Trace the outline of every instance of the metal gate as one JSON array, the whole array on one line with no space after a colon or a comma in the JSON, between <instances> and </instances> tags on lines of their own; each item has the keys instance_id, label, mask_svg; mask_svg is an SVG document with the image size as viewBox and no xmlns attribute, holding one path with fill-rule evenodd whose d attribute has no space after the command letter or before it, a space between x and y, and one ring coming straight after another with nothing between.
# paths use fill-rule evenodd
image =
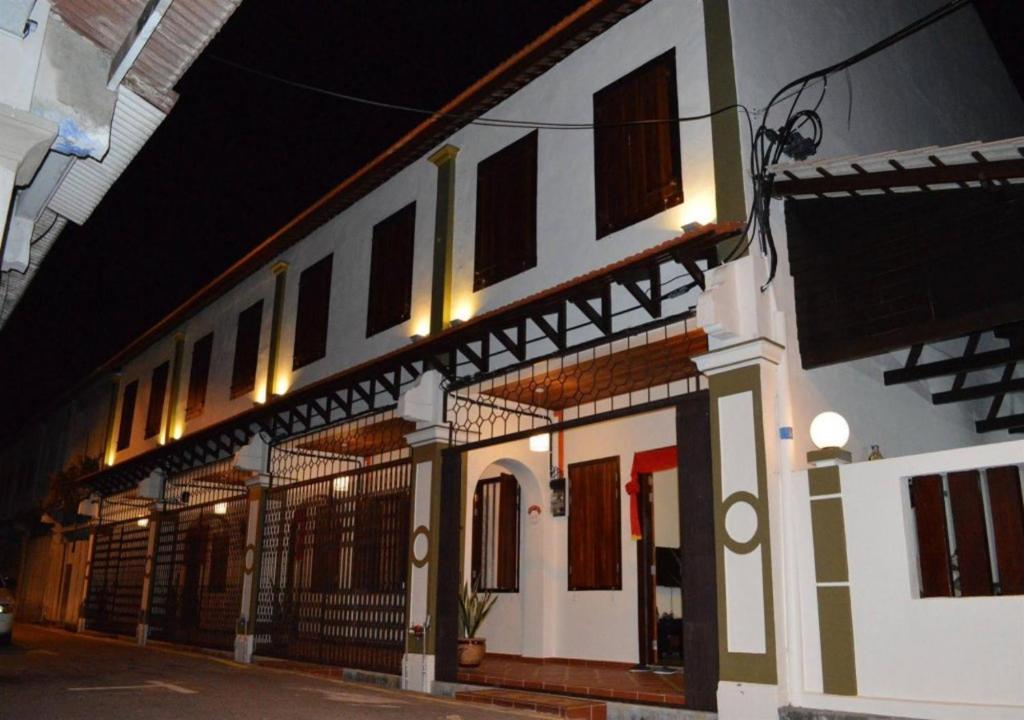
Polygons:
<instances>
[{"instance_id":1,"label":"metal gate","mask_svg":"<svg viewBox=\"0 0 1024 720\"><path fill-rule=\"evenodd\" d=\"M138 518L97 526L96 530L88 591L84 607L87 628L111 633L135 635L140 611L148 538L148 528L140 525Z\"/></svg>"},{"instance_id":2,"label":"metal gate","mask_svg":"<svg viewBox=\"0 0 1024 720\"><path fill-rule=\"evenodd\" d=\"M209 502L161 514L154 558L149 620L150 638L212 648L229 649L233 647L241 600L242 565L244 553L248 503L245 495L237 495L230 499Z\"/></svg>"},{"instance_id":3,"label":"metal gate","mask_svg":"<svg viewBox=\"0 0 1024 720\"><path fill-rule=\"evenodd\" d=\"M256 632L257 653L392 673L400 672L407 625L405 600L412 477L411 459L405 458L364 468L339 469L319 463L320 474L331 468L331 474L270 489L267 500Z\"/></svg>"}]
</instances>

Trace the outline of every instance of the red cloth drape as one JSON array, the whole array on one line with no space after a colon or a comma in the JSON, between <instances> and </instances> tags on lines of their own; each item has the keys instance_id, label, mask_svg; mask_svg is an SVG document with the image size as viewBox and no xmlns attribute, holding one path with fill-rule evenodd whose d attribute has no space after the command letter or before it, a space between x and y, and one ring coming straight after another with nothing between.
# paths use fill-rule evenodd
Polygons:
<instances>
[{"instance_id":1,"label":"red cloth drape","mask_svg":"<svg viewBox=\"0 0 1024 720\"><path fill-rule=\"evenodd\" d=\"M626 490L629 496L631 533L633 540L640 540L642 533L640 523L638 495L640 489L639 480L639 475L652 473L677 468L677 450L675 446L669 446L635 453L632 465L630 481L626 484Z\"/></svg>"}]
</instances>

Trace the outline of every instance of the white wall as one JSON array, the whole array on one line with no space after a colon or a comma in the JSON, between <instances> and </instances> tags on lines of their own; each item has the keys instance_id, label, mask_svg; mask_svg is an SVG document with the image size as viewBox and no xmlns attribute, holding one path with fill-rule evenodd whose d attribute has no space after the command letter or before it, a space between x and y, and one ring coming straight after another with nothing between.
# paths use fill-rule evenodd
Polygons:
<instances>
[{"instance_id":1,"label":"white wall","mask_svg":"<svg viewBox=\"0 0 1024 720\"><path fill-rule=\"evenodd\" d=\"M630 535L629 502L625 489L635 452L676 445L675 414L671 409L582 427L565 432L565 467L578 462L618 456L620 465L620 508L622 568L622 591L569 591L567 566L568 548L568 515L554 518L550 512L550 492L547 484L548 454L530 452L525 441L494 446L467 454L468 506L478 480L493 476L499 466L521 477L509 460L528 466L532 478L522 485L521 591L517 594L502 594L482 630L488 641L488 651L539 657L575 658L630 663L638 661L638 619L636 546ZM531 525L524 513L540 494L542 513L539 522ZM465 571L468 577L471 548L471 508L467 506Z\"/></svg>"},{"instance_id":2,"label":"white wall","mask_svg":"<svg viewBox=\"0 0 1024 720\"><path fill-rule=\"evenodd\" d=\"M797 704L809 707L838 707L862 712L926 718L1024 718L1024 597L920 598L914 526L906 479L916 475L1015 464L1024 462L1024 440L842 466L840 474L852 603L858 698L822 696L821 671L807 473L794 473L790 478L793 516L797 533L791 540L799 558L798 596L804 678Z\"/></svg>"},{"instance_id":3,"label":"white wall","mask_svg":"<svg viewBox=\"0 0 1024 720\"><path fill-rule=\"evenodd\" d=\"M274 281L270 268L279 260L289 263L276 384L282 389L293 390L407 345L413 333L424 334L428 324L437 169L427 159L428 153L295 245L155 343L161 350L147 350L126 364L125 381L141 376L136 423L143 417L150 373L159 355L171 353L173 332L183 331L186 338L178 416L183 417L193 342L211 329L216 333L205 411L184 425L185 434L195 432L250 408L263 395ZM470 125L445 140L461 149L456 161L453 284L453 309L476 315L619 260L679 234L683 223L710 220L715 212L709 121L681 125L681 154L685 203L596 241L592 131L539 131L537 267L473 294L476 164L520 137L523 131ZM701 0L655 0L582 47L491 110L484 117L583 122L592 120L592 93L667 50L675 47L679 108L681 115L704 113L709 107ZM370 338L365 337L372 226L415 200L416 222L411 320ZM299 275L301 271L331 251L334 255L326 357L292 373L291 369ZM264 323L256 393L228 400L237 313L259 298L264 298ZM131 448L118 455L118 462L152 448L136 427Z\"/></svg>"}]
</instances>

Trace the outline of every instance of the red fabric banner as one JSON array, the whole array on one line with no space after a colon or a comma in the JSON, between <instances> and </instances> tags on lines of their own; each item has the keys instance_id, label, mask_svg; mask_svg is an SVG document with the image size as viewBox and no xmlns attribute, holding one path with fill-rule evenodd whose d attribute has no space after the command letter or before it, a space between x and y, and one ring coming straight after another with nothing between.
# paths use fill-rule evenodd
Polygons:
<instances>
[{"instance_id":1,"label":"red fabric banner","mask_svg":"<svg viewBox=\"0 0 1024 720\"><path fill-rule=\"evenodd\" d=\"M677 450L675 446L669 446L635 453L632 465L630 479L625 488L629 496L631 533L633 540L640 540L642 533L640 522L638 496L640 490L639 479L640 474L648 474L676 468L678 460Z\"/></svg>"}]
</instances>

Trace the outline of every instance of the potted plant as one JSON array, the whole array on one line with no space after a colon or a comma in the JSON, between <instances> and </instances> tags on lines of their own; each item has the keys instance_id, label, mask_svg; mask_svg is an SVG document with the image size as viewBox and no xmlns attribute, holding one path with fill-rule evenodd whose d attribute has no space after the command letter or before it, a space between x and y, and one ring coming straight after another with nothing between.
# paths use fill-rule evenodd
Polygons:
<instances>
[{"instance_id":1,"label":"potted plant","mask_svg":"<svg viewBox=\"0 0 1024 720\"><path fill-rule=\"evenodd\" d=\"M458 661L460 666L469 667L476 667L481 663L486 653L486 639L476 637L476 633L496 602L497 597L490 592L480 593L469 588L468 584L464 583L460 589L458 598L459 602L459 622L461 637L458 642Z\"/></svg>"}]
</instances>

